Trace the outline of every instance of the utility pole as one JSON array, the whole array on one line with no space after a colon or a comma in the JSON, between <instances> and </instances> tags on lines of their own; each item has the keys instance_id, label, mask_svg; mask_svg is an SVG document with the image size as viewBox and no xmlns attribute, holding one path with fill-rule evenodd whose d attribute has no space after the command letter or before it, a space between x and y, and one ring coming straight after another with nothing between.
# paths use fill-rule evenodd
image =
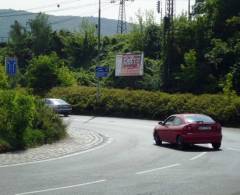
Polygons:
<instances>
[{"instance_id":1,"label":"utility pole","mask_svg":"<svg viewBox=\"0 0 240 195\"><path fill-rule=\"evenodd\" d=\"M188 19L191 20L191 0L188 0Z\"/></svg>"},{"instance_id":2,"label":"utility pole","mask_svg":"<svg viewBox=\"0 0 240 195\"><path fill-rule=\"evenodd\" d=\"M119 9L118 23L117 26L117 33L118 33L122 34L127 32L126 16L126 12L125 3L126 0L120 0Z\"/></svg>"},{"instance_id":3,"label":"utility pole","mask_svg":"<svg viewBox=\"0 0 240 195\"><path fill-rule=\"evenodd\" d=\"M119 13L118 20L117 29L117 33L124 34L122 33L127 33L127 29L126 14L126 1L132 1L132 2L135 0L119 0ZM109 2L114 3L118 0L112 0Z\"/></svg>"},{"instance_id":4,"label":"utility pole","mask_svg":"<svg viewBox=\"0 0 240 195\"><path fill-rule=\"evenodd\" d=\"M99 5L98 20L98 59L100 55L100 45L101 31L101 0L99 0Z\"/></svg>"},{"instance_id":5,"label":"utility pole","mask_svg":"<svg viewBox=\"0 0 240 195\"><path fill-rule=\"evenodd\" d=\"M175 13L175 0L165 0L165 11L164 24L163 22L164 27L163 38L163 48L164 66L162 71L163 87L165 90L169 90L170 87L171 89L172 79L172 72L174 64L174 54L173 50L174 32L174 26L173 21Z\"/></svg>"},{"instance_id":6,"label":"utility pole","mask_svg":"<svg viewBox=\"0 0 240 195\"><path fill-rule=\"evenodd\" d=\"M158 0L157 3L157 13L160 14L160 23L162 23L163 15L162 4L162 0Z\"/></svg>"},{"instance_id":7,"label":"utility pole","mask_svg":"<svg viewBox=\"0 0 240 195\"><path fill-rule=\"evenodd\" d=\"M97 62L97 66L100 66L100 51L101 47L100 49L101 29L101 0L99 0L99 5L98 20L98 53ZM100 98L100 78L96 78L98 79L97 88L97 103L99 102Z\"/></svg>"}]
</instances>

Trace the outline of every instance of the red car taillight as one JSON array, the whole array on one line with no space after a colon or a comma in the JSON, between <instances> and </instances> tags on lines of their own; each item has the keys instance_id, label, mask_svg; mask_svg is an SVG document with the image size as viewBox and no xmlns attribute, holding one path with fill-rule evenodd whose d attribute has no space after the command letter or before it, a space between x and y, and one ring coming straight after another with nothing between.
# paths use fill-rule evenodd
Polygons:
<instances>
[{"instance_id":1,"label":"red car taillight","mask_svg":"<svg viewBox=\"0 0 240 195\"><path fill-rule=\"evenodd\" d=\"M221 132L221 125L218 123L216 123L213 127L212 125L212 130L216 131Z\"/></svg>"},{"instance_id":2,"label":"red car taillight","mask_svg":"<svg viewBox=\"0 0 240 195\"><path fill-rule=\"evenodd\" d=\"M217 124L217 131L221 132L222 129L220 124L218 122Z\"/></svg>"}]
</instances>

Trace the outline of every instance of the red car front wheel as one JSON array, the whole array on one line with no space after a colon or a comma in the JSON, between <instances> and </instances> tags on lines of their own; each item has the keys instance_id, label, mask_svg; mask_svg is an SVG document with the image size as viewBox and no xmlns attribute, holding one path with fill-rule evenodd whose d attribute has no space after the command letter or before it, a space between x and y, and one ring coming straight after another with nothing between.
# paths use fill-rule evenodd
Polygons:
<instances>
[{"instance_id":1,"label":"red car front wheel","mask_svg":"<svg viewBox=\"0 0 240 195\"><path fill-rule=\"evenodd\" d=\"M178 148L180 149L184 149L185 145L184 140L182 136L178 136L176 140Z\"/></svg>"},{"instance_id":2,"label":"red car front wheel","mask_svg":"<svg viewBox=\"0 0 240 195\"><path fill-rule=\"evenodd\" d=\"M154 132L154 138L156 145L162 145L162 141L156 132L155 134Z\"/></svg>"}]
</instances>

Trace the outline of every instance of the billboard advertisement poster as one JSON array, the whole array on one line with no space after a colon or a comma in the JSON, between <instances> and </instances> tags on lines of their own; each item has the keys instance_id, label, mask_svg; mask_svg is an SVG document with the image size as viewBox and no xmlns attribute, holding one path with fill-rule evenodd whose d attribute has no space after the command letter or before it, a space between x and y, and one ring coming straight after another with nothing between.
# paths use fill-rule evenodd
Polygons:
<instances>
[{"instance_id":1,"label":"billboard advertisement poster","mask_svg":"<svg viewBox=\"0 0 240 195\"><path fill-rule=\"evenodd\" d=\"M137 54L129 53L125 53L127 54L121 54L116 56L116 63L115 76L142 76L143 74L143 67L144 55L143 53Z\"/></svg>"}]
</instances>

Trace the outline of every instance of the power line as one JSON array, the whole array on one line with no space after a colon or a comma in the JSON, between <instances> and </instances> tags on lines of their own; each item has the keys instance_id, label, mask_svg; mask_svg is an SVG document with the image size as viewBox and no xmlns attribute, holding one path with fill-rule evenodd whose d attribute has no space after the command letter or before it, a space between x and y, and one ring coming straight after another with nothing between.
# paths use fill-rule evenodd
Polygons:
<instances>
[{"instance_id":1,"label":"power line","mask_svg":"<svg viewBox=\"0 0 240 195\"><path fill-rule=\"evenodd\" d=\"M35 10L48 8L51 7L55 7L64 4L62 3L66 4L70 4L75 3L81 1L79 0L74 0L72 1L63 1L50 4L42 6L34 7L23 10L26 11L31 11ZM11 13L15 11L13 10L0 14L0 16L3 16L11 14ZM21 11L23 11L22 9Z\"/></svg>"},{"instance_id":2,"label":"power line","mask_svg":"<svg viewBox=\"0 0 240 195\"><path fill-rule=\"evenodd\" d=\"M77 17L79 16L71 16L71 18L68 18L60 20L53 22L50 23L50 25L57 25L61 23L65 23L72 20L78 19ZM8 42L3 40L7 40L10 38L8 37L0 37L0 43L3 42ZM106 10L115 6L117 5L109 5L111 6L106 6L101 9ZM92 12L90 13L95 13L96 11ZM65 16L68 17L70 16ZM86 9L85 11L87 11Z\"/></svg>"},{"instance_id":3,"label":"power line","mask_svg":"<svg viewBox=\"0 0 240 195\"><path fill-rule=\"evenodd\" d=\"M77 19L78 18L75 18L79 16L74 16L76 17L72 16L71 18L68 18L60 20L53 22L49 23L52 25L56 25L62 23L68 22L69 21ZM109 6L107 6L101 9L106 10L115 6L116 5L111 6L113 5ZM96 11L92 12L90 13L96 13L94 12Z\"/></svg>"},{"instance_id":4,"label":"power line","mask_svg":"<svg viewBox=\"0 0 240 195\"><path fill-rule=\"evenodd\" d=\"M93 3L88 3L90 4L81 5L79 6L69 7L61 9L57 9L44 11L44 13L56 12L60 12L68 10L73 10L86 7L94 6L97 4ZM4 15L0 15L0 18L10 17L21 16L35 15L37 13L20 13L18 14L14 14ZM106 4L108 2L102 2Z\"/></svg>"}]
</instances>

